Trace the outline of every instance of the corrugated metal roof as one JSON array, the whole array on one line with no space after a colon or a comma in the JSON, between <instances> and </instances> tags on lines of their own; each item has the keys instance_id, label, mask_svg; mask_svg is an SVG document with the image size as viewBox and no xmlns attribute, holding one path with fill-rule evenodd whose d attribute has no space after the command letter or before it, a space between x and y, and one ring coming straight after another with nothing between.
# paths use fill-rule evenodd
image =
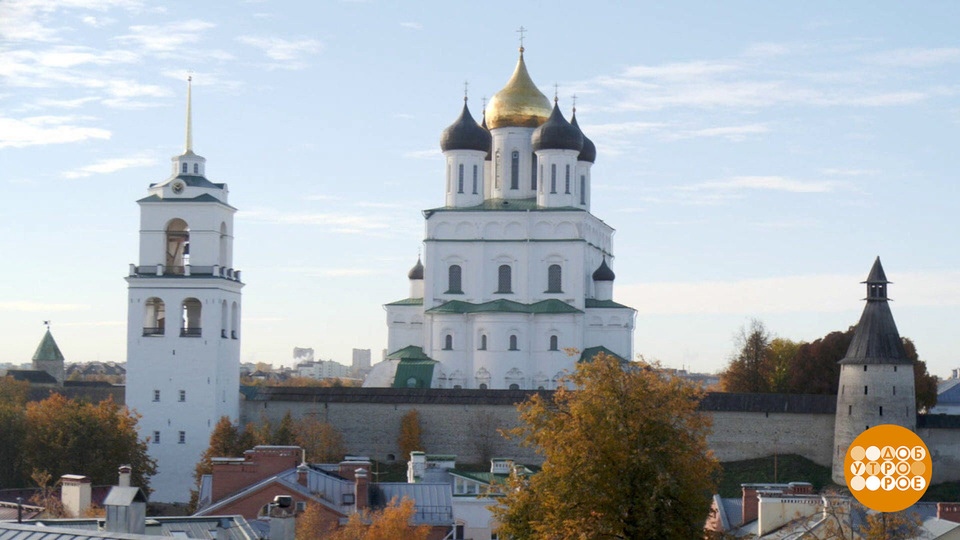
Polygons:
<instances>
[{"instance_id":1,"label":"corrugated metal roof","mask_svg":"<svg viewBox=\"0 0 960 540\"><path fill-rule=\"evenodd\" d=\"M210 517L159 517L147 518L147 524L144 535L109 532L99 530L98 519L37 520L21 524L11 523L0 523L0 540L75 540L96 539L141 540L163 536L169 537L185 535L189 538L201 540L215 540L217 530L220 526L227 531L229 540L257 540L258 536L242 516L212 516Z\"/></svg>"},{"instance_id":2,"label":"corrugated metal roof","mask_svg":"<svg viewBox=\"0 0 960 540\"><path fill-rule=\"evenodd\" d=\"M0 521L13 520L17 520L18 509L18 505L15 503L0 501ZM22 505L21 515L22 519L30 519L40 514L44 509L43 507L25 504Z\"/></svg>"},{"instance_id":3,"label":"corrugated metal roof","mask_svg":"<svg viewBox=\"0 0 960 540\"><path fill-rule=\"evenodd\" d=\"M396 388L430 388L432 385L432 379L435 366L438 362L428 359L401 359L397 366L393 386Z\"/></svg>"},{"instance_id":4,"label":"corrugated metal roof","mask_svg":"<svg viewBox=\"0 0 960 540\"><path fill-rule=\"evenodd\" d=\"M452 489L449 483L378 483L370 485L371 505L378 507L384 506L394 499L399 501L406 497L414 501L416 510L413 520L415 524L448 525L453 525L452 504Z\"/></svg>"}]
</instances>

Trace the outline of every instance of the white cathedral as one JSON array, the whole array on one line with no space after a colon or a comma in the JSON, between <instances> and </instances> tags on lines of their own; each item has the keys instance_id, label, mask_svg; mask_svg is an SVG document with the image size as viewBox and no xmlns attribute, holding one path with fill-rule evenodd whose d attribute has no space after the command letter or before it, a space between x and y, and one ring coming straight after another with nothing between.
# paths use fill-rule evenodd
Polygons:
<instances>
[{"instance_id":1,"label":"white cathedral","mask_svg":"<svg viewBox=\"0 0 960 540\"><path fill-rule=\"evenodd\" d=\"M150 185L145 198L140 199L140 232L139 263L130 265L127 281L128 293L126 406L142 415L139 434L147 440L149 455L158 461L158 473L151 480L153 501L175 502L188 501L195 465L208 445L213 426L224 415L236 422L239 414L239 372L241 283L240 272L233 268L233 219L236 209L228 204L227 184L210 182L205 175L205 159L192 151L190 89L188 85L186 141L184 153L173 158L173 173L164 181Z\"/></svg>"},{"instance_id":2,"label":"white cathedral","mask_svg":"<svg viewBox=\"0 0 960 540\"><path fill-rule=\"evenodd\" d=\"M554 389L565 372L572 372L578 361L589 360L602 351L626 360L632 359L636 310L613 301L612 240L614 229L591 213L591 169L596 157L596 146L579 130L574 109L571 123L537 88L528 74L521 46L519 60L507 85L488 102L481 125L472 118L465 101L460 117L442 133L440 143L445 161L445 206L424 211L426 230L424 258L409 273L410 297L386 305L389 355L368 376L365 385L421 388Z\"/></svg>"}]
</instances>

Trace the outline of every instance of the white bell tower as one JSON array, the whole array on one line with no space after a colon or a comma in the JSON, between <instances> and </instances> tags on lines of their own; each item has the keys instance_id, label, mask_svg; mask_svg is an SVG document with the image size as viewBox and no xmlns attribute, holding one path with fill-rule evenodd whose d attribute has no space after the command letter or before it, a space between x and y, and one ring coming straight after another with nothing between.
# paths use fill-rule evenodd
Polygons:
<instances>
[{"instance_id":1,"label":"white bell tower","mask_svg":"<svg viewBox=\"0 0 960 540\"><path fill-rule=\"evenodd\" d=\"M193 469L208 445L210 433L220 417L227 416L236 422L239 412L239 372L241 289L240 271L233 269L232 255L235 208L229 205L227 185L210 182L205 176L205 159L192 151L191 84L188 80L185 152L173 158L173 173L168 179L148 187L148 196L137 201L141 209L139 263L130 265L128 278L127 364L126 405L140 414L140 435L148 440L148 451L158 462L158 474L151 479L152 501L186 502L194 485Z\"/></svg>"}]
</instances>

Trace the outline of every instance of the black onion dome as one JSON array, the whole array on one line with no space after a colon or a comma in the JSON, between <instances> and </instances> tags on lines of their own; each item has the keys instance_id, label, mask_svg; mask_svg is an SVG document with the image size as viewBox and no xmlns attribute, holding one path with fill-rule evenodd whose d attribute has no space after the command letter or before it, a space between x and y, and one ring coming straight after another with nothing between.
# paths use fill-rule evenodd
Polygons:
<instances>
[{"instance_id":1,"label":"black onion dome","mask_svg":"<svg viewBox=\"0 0 960 540\"><path fill-rule=\"evenodd\" d=\"M556 102L548 120L538 127L534 132L532 138L533 151L549 149L563 149L581 151L584 138L578 128L570 124L563 116Z\"/></svg>"},{"instance_id":2,"label":"black onion dome","mask_svg":"<svg viewBox=\"0 0 960 540\"><path fill-rule=\"evenodd\" d=\"M570 123L580 131L583 141L583 145L580 153L578 157L578 161L584 161L592 163L595 163L596 155L596 148L593 142L584 135L578 124L574 112Z\"/></svg>"},{"instance_id":3,"label":"black onion dome","mask_svg":"<svg viewBox=\"0 0 960 540\"><path fill-rule=\"evenodd\" d=\"M607 265L605 256L600 266L596 269L592 275L593 281L614 281L615 275L611 268Z\"/></svg>"},{"instance_id":4,"label":"black onion dome","mask_svg":"<svg viewBox=\"0 0 960 540\"><path fill-rule=\"evenodd\" d=\"M488 131L476 123L469 111L465 102L462 112L455 122L444 130L441 137L440 144L442 151L459 150L473 150L489 152L492 145L492 137Z\"/></svg>"},{"instance_id":5,"label":"black onion dome","mask_svg":"<svg viewBox=\"0 0 960 540\"><path fill-rule=\"evenodd\" d=\"M424 267L419 256L416 264L408 273L408 278L411 280L424 280Z\"/></svg>"},{"instance_id":6,"label":"black onion dome","mask_svg":"<svg viewBox=\"0 0 960 540\"><path fill-rule=\"evenodd\" d=\"M486 118L486 113L485 108L483 112L483 117L481 125L482 128L489 133L489 129L487 125ZM492 143L490 148L487 152L485 159L486 161L490 161L492 158Z\"/></svg>"}]
</instances>

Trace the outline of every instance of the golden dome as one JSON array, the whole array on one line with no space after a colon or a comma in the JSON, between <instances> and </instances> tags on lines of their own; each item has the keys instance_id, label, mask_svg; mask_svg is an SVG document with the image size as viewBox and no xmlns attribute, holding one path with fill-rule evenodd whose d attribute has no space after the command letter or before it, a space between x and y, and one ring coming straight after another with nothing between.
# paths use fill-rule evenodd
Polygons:
<instances>
[{"instance_id":1,"label":"golden dome","mask_svg":"<svg viewBox=\"0 0 960 540\"><path fill-rule=\"evenodd\" d=\"M548 98L538 90L528 73L523 57L523 48L521 48L518 62L514 72L506 86L491 98L486 109L486 121L489 129L504 127L525 127L536 128L547 120L551 112L551 107Z\"/></svg>"}]
</instances>

